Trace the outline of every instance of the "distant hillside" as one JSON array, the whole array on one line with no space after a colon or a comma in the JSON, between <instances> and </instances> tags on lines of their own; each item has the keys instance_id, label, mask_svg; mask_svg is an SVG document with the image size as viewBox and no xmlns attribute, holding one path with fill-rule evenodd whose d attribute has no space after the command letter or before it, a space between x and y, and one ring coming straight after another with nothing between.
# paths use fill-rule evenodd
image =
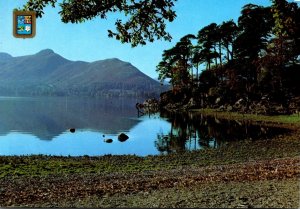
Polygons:
<instances>
[{"instance_id":1,"label":"distant hillside","mask_svg":"<svg viewBox=\"0 0 300 209\"><path fill-rule=\"evenodd\" d=\"M124 62L116 58L103 60L94 62L72 61L68 60L49 49L45 49L36 54L32 55L17 57L13 57L6 53L0 53L0 95L11 95L15 96L22 95L32 95L63 96L67 95L90 96L96 97L99 96L158 96L160 92L164 91L166 87L159 85L161 84L140 71L128 62Z\"/></svg>"},{"instance_id":2,"label":"distant hillside","mask_svg":"<svg viewBox=\"0 0 300 209\"><path fill-rule=\"evenodd\" d=\"M3 62L8 60L9 59L13 58L12 57L10 54L4 53L0 53L0 62L2 62L3 60Z\"/></svg>"}]
</instances>

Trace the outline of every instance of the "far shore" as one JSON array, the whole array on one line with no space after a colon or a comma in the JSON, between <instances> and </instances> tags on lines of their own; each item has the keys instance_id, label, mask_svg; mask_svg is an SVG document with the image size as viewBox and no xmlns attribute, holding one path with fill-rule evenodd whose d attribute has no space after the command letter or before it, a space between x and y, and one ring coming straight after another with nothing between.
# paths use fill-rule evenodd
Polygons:
<instances>
[{"instance_id":1,"label":"far shore","mask_svg":"<svg viewBox=\"0 0 300 209\"><path fill-rule=\"evenodd\" d=\"M210 116L214 116L221 119L236 120L247 120L253 122L260 122L265 124L263 125L270 125L284 127L292 129L295 129L300 128L300 114L284 115L276 115L270 116L266 115L250 114L244 114L237 112L232 112L220 111L217 109L202 108L204 109L190 109L189 112L196 113L201 113L201 114Z\"/></svg>"}]
</instances>

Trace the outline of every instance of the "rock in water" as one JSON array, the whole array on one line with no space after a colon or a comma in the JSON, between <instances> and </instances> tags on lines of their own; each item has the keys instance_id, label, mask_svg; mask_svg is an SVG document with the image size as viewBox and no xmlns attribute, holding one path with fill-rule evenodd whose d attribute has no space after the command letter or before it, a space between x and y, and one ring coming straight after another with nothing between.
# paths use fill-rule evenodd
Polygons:
<instances>
[{"instance_id":1,"label":"rock in water","mask_svg":"<svg viewBox=\"0 0 300 209\"><path fill-rule=\"evenodd\" d=\"M75 128L70 128L70 132L73 133L75 132Z\"/></svg>"},{"instance_id":2,"label":"rock in water","mask_svg":"<svg viewBox=\"0 0 300 209\"><path fill-rule=\"evenodd\" d=\"M118 136L118 140L121 142L124 142L125 141L129 138L126 134L122 133Z\"/></svg>"},{"instance_id":3,"label":"rock in water","mask_svg":"<svg viewBox=\"0 0 300 209\"><path fill-rule=\"evenodd\" d=\"M112 143L114 141L111 139L104 139L104 142L108 143Z\"/></svg>"}]
</instances>

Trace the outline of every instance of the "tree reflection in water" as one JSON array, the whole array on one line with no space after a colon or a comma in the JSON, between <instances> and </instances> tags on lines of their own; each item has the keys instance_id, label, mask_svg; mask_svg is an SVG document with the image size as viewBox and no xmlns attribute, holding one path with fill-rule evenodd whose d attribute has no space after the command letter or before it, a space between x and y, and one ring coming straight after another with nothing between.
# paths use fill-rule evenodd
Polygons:
<instances>
[{"instance_id":1,"label":"tree reflection in water","mask_svg":"<svg viewBox=\"0 0 300 209\"><path fill-rule=\"evenodd\" d=\"M159 152L167 154L167 153L188 151L209 148L217 148L225 145L229 142L247 139L252 140L261 140L271 138L277 135L286 133L288 130L283 128L269 127L259 124L253 124L249 121L243 121L219 119L216 117L206 117L199 113L174 113L160 112L162 118L167 118L171 125L171 131L167 134L161 133L157 134L157 138L155 141L155 145Z\"/></svg>"}]
</instances>

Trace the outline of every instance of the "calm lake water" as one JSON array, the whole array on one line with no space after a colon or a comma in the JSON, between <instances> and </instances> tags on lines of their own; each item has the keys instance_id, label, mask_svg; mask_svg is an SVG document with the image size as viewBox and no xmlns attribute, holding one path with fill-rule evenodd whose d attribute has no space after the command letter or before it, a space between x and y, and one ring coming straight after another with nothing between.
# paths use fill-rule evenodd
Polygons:
<instances>
[{"instance_id":1,"label":"calm lake water","mask_svg":"<svg viewBox=\"0 0 300 209\"><path fill-rule=\"evenodd\" d=\"M262 139L286 132L286 130L255 126L245 122L220 120L212 117L207 118L195 113L183 114L173 114L159 113L148 115L138 116L135 106L136 102L140 102L144 100L123 98L101 99L77 98L40 98L18 97L0 97L0 155L25 155L38 154L68 156L77 156L88 155L93 156L109 154L117 155L128 154L134 154L140 156L153 155L212 147L217 148L231 141L247 139ZM118 136L121 132L128 135L129 139L124 142L119 141ZM104 139L112 139L113 143L106 143ZM75 128L75 132L71 133L69 128Z\"/></svg>"}]
</instances>

